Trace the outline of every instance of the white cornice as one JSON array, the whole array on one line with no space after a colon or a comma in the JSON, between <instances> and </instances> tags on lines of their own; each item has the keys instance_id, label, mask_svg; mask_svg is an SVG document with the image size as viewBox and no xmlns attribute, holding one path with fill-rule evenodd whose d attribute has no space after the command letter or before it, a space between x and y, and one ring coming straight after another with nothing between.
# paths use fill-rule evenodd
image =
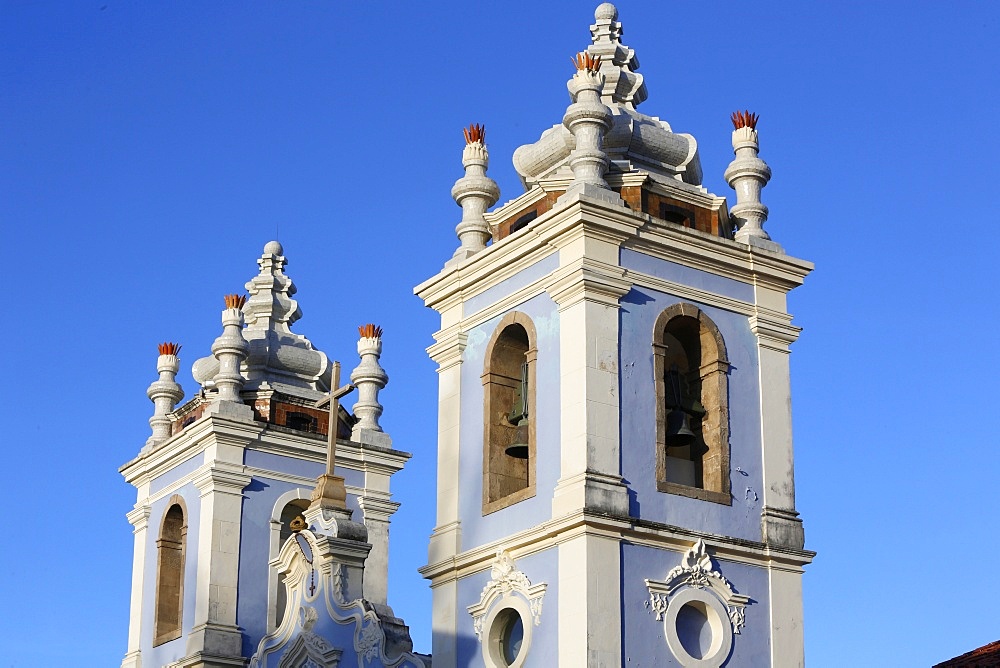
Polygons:
<instances>
[{"instance_id":1,"label":"white cornice","mask_svg":"<svg viewBox=\"0 0 1000 668\"><path fill-rule=\"evenodd\" d=\"M204 416L187 427L181 432L125 464L119 470L127 481L137 487L159 476L192 457L203 452L212 445L221 443L227 445L242 445L258 438L265 427L264 423L239 421L213 416Z\"/></svg>"},{"instance_id":2,"label":"white cornice","mask_svg":"<svg viewBox=\"0 0 1000 668\"><path fill-rule=\"evenodd\" d=\"M162 475L183 462L204 452L212 446L220 444L277 455L324 463L326 455L325 439L267 429L267 423L257 422L249 423L208 416L188 426L184 431L122 466L120 471L128 482L138 487ZM382 448L338 439L337 454L337 465L351 470L366 471L391 475L401 469L412 455L402 451Z\"/></svg>"},{"instance_id":3,"label":"white cornice","mask_svg":"<svg viewBox=\"0 0 1000 668\"><path fill-rule=\"evenodd\" d=\"M617 308L621 297L631 289L632 283L625 279L625 270L618 266L583 258L569 265L561 267L552 275L546 287L553 300L559 305L560 310L567 308L583 300L596 302Z\"/></svg>"},{"instance_id":4,"label":"white cornice","mask_svg":"<svg viewBox=\"0 0 1000 668\"><path fill-rule=\"evenodd\" d=\"M467 344L467 333L463 331L457 326L453 326L439 331L433 335L437 342L425 349L431 359L439 365L439 372L456 364L460 364L462 360L462 354Z\"/></svg>"},{"instance_id":5,"label":"white cornice","mask_svg":"<svg viewBox=\"0 0 1000 668\"><path fill-rule=\"evenodd\" d=\"M752 303L696 288L683 284L667 280L648 274L629 269L625 271L625 277L632 282L635 286L648 288L663 293L748 316L755 314L755 309Z\"/></svg>"},{"instance_id":6,"label":"white cornice","mask_svg":"<svg viewBox=\"0 0 1000 668\"><path fill-rule=\"evenodd\" d=\"M716 557L739 563L802 573L804 565L809 564L816 553L807 550L777 549L761 543L649 522L640 522L592 514L582 511L547 521L526 530L480 546L439 562L421 567L418 571L435 586L487 569L498 549L505 549L519 558L546 550L585 534L602 536L613 539L627 540L631 543L680 552L687 551L694 540L703 539Z\"/></svg>"},{"instance_id":7,"label":"white cornice","mask_svg":"<svg viewBox=\"0 0 1000 668\"><path fill-rule=\"evenodd\" d=\"M713 274L778 291L787 292L800 284L813 267L812 263L779 253L761 250L733 240L657 220L646 214L585 197L581 197L557 206L532 221L520 231L490 246L461 264L447 269L416 287L415 292L427 305L442 313L463 303L579 239L602 241ZM701 194L669 189L674 196L685 192L689 199L697 199ZM706 193L702 204L719 199Z\"/></svg>"}]
</instances>

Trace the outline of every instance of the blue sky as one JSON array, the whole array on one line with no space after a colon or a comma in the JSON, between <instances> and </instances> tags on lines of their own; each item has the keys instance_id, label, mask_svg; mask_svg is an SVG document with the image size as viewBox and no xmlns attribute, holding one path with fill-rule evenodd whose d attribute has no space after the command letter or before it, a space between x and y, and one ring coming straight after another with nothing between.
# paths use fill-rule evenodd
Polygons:
<instances>
[{"instance_id":1,"label":"blue sky","mask_svg":"<svg viewBox=\"0 0 1000 668\"><path fill-rule=\"evenodd\" d=\"M124 517L136 496L116 471L147 438L157 341L183 343L181 382L191 396L190 365L218 336L222 294L243 289L264 243L279 235L305 316L294 328L351 369L357 325L374 321L385 328L383 364L390 376L382 422L400 448L416 455L396 482L401 508L392 526L390 603L410 624L418 650L429 651L429 590L418 574L433 520L436 373L425 352L437 319L412 293L412 286L437 272L458 244L453 230L461 215L448 193L459 175L463 124L484 123L502 203L522 192L509 155L560 120L568 101L569 56L587 46L595 2L413 3L252 0L203 2L0 1L0 223L7 266L0 407L3 429L0 498L9 526L0 554L0 596L6 638L7 665L117 665L126 650L132 531ZM766 227L790 254L816 262L816 270L789 300L802 334L792 356L798 502L810 548L820 553L805 575L806 647L810 667L929 665L999 638L995 602L1000 596L995 485L1000 462L994 380L998 372L997 223L1000 4L987 2L619 2L625 43L636 49L650 95L640 108L697 137L708 190L733 198L721 175L731 158L729 113L743 107L760 113L761 155L774 171L763 198L772 213Z\"/></svg>"}]
</instances>

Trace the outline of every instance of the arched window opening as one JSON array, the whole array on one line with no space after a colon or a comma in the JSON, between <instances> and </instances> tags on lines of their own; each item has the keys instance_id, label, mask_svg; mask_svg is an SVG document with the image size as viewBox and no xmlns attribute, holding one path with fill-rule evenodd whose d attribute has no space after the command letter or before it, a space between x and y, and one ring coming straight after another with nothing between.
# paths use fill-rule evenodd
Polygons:
<instances>
[{"instance_id":1,"label":"arched window opening","mask_svg":"<svg viewBox=\"0 0 1000 668\"><path fill-rule=\"evenodd\" d=\"M731 504L729 462L728 388L728 364L724 342L716 325L700 309L689 304L677 304L661 313L655 325L653 348L657 401L656 464L658 490L727 504Z\"/></svg>"},{"instance_id":2,"label":"arched window opening","mask_svg":"<svg viewBox=\"0 0 1000 668\"><path fill-rule=\"evenodd\" d=\"M482 378L484 389L484 429L483 514L490 513L535 495L535 359L537 355L534 326L526 315L514 312L507 315L500 322L486 351L485 369Z\"/></svg>"},{"instance_id":3,"label":"arched window opening","mask_svg":"<svg viewBox=\"0 0 1000 668\"><path fill-rule=\"evenodd\" d=\"M309 501L305 499L296 499L285 505L280 514L279 550L294 533L291 525L294 520L302 515L309 505ZM279 573L277 579L275 618L274 628L279 627L284 618L285 609L287 602L287 588L284 582L284 576Z\"/></svg>"},{"instance_id":4,"label":"arched window opening","mask_svg":"<svg viewBox=\"0 0 1000 668\"><path fill-rule=\"evenodd\" d=\"M154 646L161 644L180 637L182 625L184 564L187 526L182 498L174 496L164 516L157 544L158 559L154 635Z\"/></svg>"}]
</instances>

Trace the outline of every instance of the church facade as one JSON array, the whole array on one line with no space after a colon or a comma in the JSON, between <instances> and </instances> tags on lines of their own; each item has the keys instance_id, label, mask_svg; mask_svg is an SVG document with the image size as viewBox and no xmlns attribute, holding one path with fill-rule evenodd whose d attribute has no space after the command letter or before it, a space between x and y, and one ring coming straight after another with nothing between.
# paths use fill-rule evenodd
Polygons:
<instances>
[{"instance_id":1,"label":"church facade","mask_svg":"<svg viewBox=\"0 0 1000 668\"><path fill-rule=\"evenodd\" d=\"M482 126L466 128L462 175L451 191L462 211L457 244L439 272L414 290L442 319L428 352L438 365L437 512L423 573L432 586L432 655L414 654L406 627L388 605L386 581L392 477L409 459L380 427L378 394L389 378L379 364L382 331L373 324L359 328L358 365L341 386L339 366L289 327L301 316L280 243L266 245L245 296L227 295L220 337L192 369L200 391L185 404L176 381L179 346L163 343L150 393L152 437L122 472L137 489L131 620L125 666L398 666L452 668L468 666L803 666L801 576L811 557L795 507L788 353L799 332L787 311L786 294L804 280L812 264L789 256L763 229L769 211L760 198L771 172L760 157L756 114L733 113L733 160L724 175L737 194L733 206L703 187L697 141L638 109L648 95L635 52L624 44L617 9L608 2L597 8L588 48L576 55L568 88L571 102L556 124L512 155L526 192L498 207L499 187L488 175L489 156Z\"/></svg>"}]
</instances>

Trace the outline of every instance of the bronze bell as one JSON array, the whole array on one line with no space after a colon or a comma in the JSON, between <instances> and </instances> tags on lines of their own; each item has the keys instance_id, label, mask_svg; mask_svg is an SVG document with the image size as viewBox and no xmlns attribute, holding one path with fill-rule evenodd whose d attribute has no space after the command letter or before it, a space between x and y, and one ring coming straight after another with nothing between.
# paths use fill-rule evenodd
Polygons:
<instances>
[{"instance_id":1,"label":"bronze bell","mask_svg":"<svg viewBox=\"0 0 1000 668\"><path fill-rule=\"evenodd\" d=\"M666 425L665 445L668 447L680 447L688 445L694 442L696 434L690 429L690 415L679 408L674 408L667 414Z\"/></svg>"},{"instance_id":2,"label":"bronze bell","mask_svg":"<svg viewBox=\"0 0 1000 668\"><path fill-rule=\"evenodd\" d=\"M516 427L514 441L504 449L507 456L519 459L528 459L529 455L528 436L528 418L523 416L516 422Z\"/></svg>"}]
</instances>

